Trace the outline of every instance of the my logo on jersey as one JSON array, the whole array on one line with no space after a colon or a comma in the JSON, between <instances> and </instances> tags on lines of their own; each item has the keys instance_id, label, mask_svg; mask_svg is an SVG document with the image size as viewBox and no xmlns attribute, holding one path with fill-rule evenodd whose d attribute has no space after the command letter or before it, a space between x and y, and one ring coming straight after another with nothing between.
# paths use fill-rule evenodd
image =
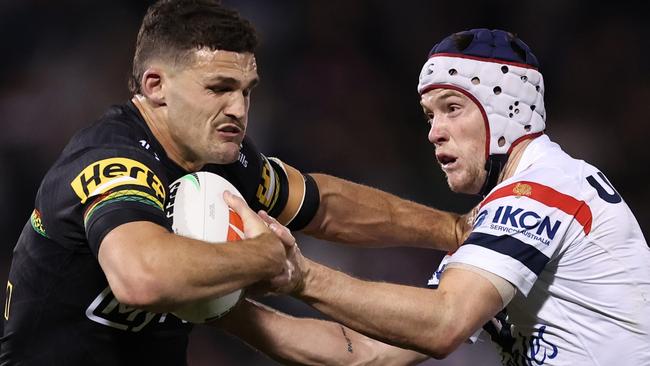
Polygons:
<instances>
[{"instance_id":1,"label":"my logo on jersey","mask_svg":"<svg viewBox=\"0 0 650 366\"><path fill-rule=\"evenodd\" d=\"M124 331L139 332L148 325L151 324L155 317L159 318L152 323L163 323L167 318L167 313L162 314L149 312L119 303L111 291L110 287L106 287L93 301L85 311L87 318L97 323ZM174 320L179 321L175 317Z\"/></svg>"},{"instance_id":2,"label":"my logo on jersey","mask_svg":"<svg viewBox=\"0 0 650 366\"><path fill-rule=\"evenodd\" d=\"M155 175L153 171L143 164L135 160L127 158L108 158L93 163L85 168L71 183L72 188L84 204L89 197L104 193L113 188L124 185L139 185L152 189L158 199L163 203L165 199L165 191L161 180Z\"/></svg>"},{"instance_id":3,"label":"my logo on jersey","mask_svg":"<svg viewBox=\"0 0 650 366\"><path fill-rule=\"evenodd\" d=\"M516 208L512 206L500 206L496 211L490 228L499 230L510 229L514 232L523 229L524 233L529 232L534 230L534 234L532 238L536 239L548 244L548 240L544 240L538 236L544 236L549 239L553 240L561 224L559 220L552 220L547 216L543 217L533 211L525 211L521 208Z\"/></svg>"}]
</instances>

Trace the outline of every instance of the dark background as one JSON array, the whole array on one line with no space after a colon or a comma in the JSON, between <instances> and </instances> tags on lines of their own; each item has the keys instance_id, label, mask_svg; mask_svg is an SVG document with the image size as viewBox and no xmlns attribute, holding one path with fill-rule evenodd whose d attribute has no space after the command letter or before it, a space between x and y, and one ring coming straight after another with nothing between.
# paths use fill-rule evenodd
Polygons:
<instances>
[{"instance_id":1,"label":"dark background","mask_svg":"<svg viewBox=\"0 0 650 366\"><path fill-rule=\"evenodd\" d=\"M263 39L257 57L262 83L253 93L249 131L266 156L277 156L305 172L321 171L387 190L403 197L443 209L464 212L478 199L451 194L435 162L416 90L418 73L432 45L452 32L478 27L507 29L521 36L539 58L546 85L547 133L568 152L599 167L632 208L647 238L650 218L650 202L646 180L648 165L648 119L650 92L649 48L650 28L641 7L634 2L548 1L541 2L485 1L283 1L243 0L225 2L253 21ZM0 197L3 205L0 214L0 281L5 282L13 246L33 206L33 200L41 178L74 132L92 121L110 105L130 99L126 85L136 34L148 1L6 0L0 2ZM423 286L442 255L437 252L418 249L357 249L299 237L305 255L360 277ZM270 365L274 363L218 331L197 327L190 350L190 365ZM464 347L444 362L427 362L433 365L496 365L497 359L491 347L484 343ZM294 315L320 316L294 299L274 298L267 301Z\"/></svg>"}]
</instances>

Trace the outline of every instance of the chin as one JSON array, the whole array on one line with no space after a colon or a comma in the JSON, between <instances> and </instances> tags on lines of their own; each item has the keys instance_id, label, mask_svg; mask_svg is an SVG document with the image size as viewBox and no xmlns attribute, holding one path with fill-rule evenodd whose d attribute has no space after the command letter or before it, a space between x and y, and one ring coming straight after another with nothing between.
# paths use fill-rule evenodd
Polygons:
<instances>
[{"instance_id":1,"label":"chin","mask_svg":"<svg viewBox=\"0 0 650 366\"><path fill-rule=\"evenodd\" d=\"M448 176L447 179L450 190L455 193L468 194L477 194L480 190L480 185L477 189L475 182L468 179L454 179Z\"/></svg>"},{"instance_id":2,"label":"chin","mask_svg":"<svg viewBox=\"0 0 650 366\"><path fill-rule=\"evenodd\" d=\"M240 151L239 146L240 145L230 144L228 145L234 145L234 147L228 146L224 146L219 150L214 152L212 162L216 164L229 164L233 163L238 160Z\"/></svg>"}]
</instances>

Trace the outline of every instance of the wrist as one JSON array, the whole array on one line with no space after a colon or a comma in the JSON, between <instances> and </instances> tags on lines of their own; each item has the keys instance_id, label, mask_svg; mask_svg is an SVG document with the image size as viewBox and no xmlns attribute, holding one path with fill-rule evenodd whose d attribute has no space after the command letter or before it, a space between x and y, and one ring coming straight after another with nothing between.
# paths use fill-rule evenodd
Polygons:
<instances>
[{"instance_id":1,"label":"wrist","mask_svg":"<svg viewBox=\"0 0 650 366\"><path fill-rule=\"evenodd\" d=\"M266 278L276 276L282 272L284 268L286 256L282 244L274 233L263 233L253 238L252 239L256 247L255 252L262 260L260 266Z\"/></svg>"},{"instance_id":2,"label":"wrist","mask_svg":"<svg viewBox=\"0 0 650 366\"><path fill-rule=\"evenodd\" d=\"M310 283L313 282L313 268L314 262L304 257L302 264L299 268L300 272L300 281L297 282L295 288L290 292L291 296L300 297L304 296L305 291L310 287Z\"/></svg>"}]
</instances>

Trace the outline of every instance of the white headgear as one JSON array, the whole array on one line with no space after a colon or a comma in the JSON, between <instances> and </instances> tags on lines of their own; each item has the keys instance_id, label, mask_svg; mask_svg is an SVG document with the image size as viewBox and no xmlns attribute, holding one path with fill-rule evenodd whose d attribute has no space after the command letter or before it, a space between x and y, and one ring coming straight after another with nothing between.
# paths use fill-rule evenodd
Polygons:
<instances>
[{"instance_id":1,"label":"white headgear","mask_svg":"<svg viewBox=\"0 0 650 366\"><path fill-rule=\"evenodd\" d=\"M421 95L433 89L448 88L457 90L466 95L478 105L484 118L486 130L486 168L489 174L499 173L513 147L522 140L539 136L545 130L545 110L543 98L544 87L542 74L537 70L537 60L524 43L506 32L497 30L478 29L456 34L448 37L434 47L422 69L419 79L418 91ZM454 37L460 35L469 38L461 51ZM488 177L485 189L490 190L493 186L492 179L496 184L496 177ZM487 166L499 160L498 167Z\"/></svg>"}]
</instances>

